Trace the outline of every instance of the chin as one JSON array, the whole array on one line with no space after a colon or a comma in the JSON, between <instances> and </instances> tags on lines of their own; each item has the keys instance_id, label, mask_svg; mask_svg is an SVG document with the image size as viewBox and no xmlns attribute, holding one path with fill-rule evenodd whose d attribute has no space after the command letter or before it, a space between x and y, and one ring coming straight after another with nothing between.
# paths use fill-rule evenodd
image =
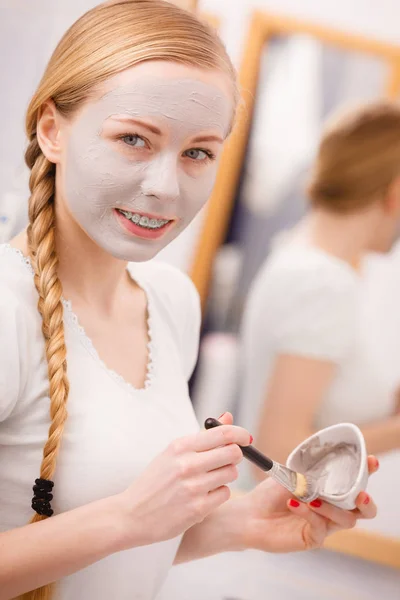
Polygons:
<instances>
[{"instance_id":1,"label":"chin","mask_svg":"<svg viewBox=\"0 0 400 600\"><path fill-rule=\"evenodd\" d=\"M117 259L126 262L133 262L137 263L146 262L152 260L161 250L161 248L157 249L153 251L149 251L149 248L145 249L140 249L136 248L129 251L120 251L116 249L111 250L110 248L107 252Z\"/></svg>"},{"instance_id":2,"label":"chin","mask_svg":"<svg viewBox=\"0 0 400 600\"><path fill-rule=\"evenodd\" d=\"M371 248L372 251L376 253L385 254L389 253L393 247L394 243L395 242L382 242L378 244L377 244Z\"/></svg>"},{"instance_id":3,"label":"chin","mask_svg":"<svg viewBox=\"0 0 400 600\"><path fill-rule=\"evenodd\" d=\"M395 242L395 236L392 231L381 231L372 242L371 247L368 249L372 252L383 254L390 252Z\"/></svg>"},{"instance_id":4,"label":"chin","mask_svg":"<svg viewBox=\"0 0 400 600\"><path fill-rule=\"evenodd\" d=\"M177 237L178 232L178 228L171 228L170 232L165 232L164 236L160 238L151 240L129 235L121 235L120 231L101 232L101 235L92 238L95 244L108 254L117 259L126 262L135 262L137 263L150 261L158 255L171 241Z\"/></svg>"},{"instance_id":5,"label":"chin","mask_svg":"<svg viewBox=\"0 0 400 600\"><path fill-rule=\"evenodd\" d=\"M125 262L135 262L137 263L150 261L159 254L160 251L165 247L166 243L160 244L142 243L134 241L127 244L115 245L103 245L104 250L115 258Z\"/></svg>"}]
</instances>

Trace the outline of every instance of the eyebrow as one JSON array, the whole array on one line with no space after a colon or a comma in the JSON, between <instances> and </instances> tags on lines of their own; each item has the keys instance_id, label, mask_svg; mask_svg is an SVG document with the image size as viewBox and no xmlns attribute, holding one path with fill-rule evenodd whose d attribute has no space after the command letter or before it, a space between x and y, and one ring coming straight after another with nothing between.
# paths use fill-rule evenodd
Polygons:
<instances>
[{"instance_id":1,"label":"eyebrow","mask_svg":"<svg viewBox=\"0 0 400 600\"><path fill-rule=\"evenodd\" d=\"M162 134L160 129L154 125L147 122L129 117L120 117L113 116L111 119L122 122L132 123L139 126L143 127L149 130L153 134L161 136ZM224 140L220 136L216 135L199 135L189 141L192 143L211 142L213 141L218 143L223 144Z\"/></svg>"},{"instance_id":2,"label":"eyebrow","mask_svg":"<svg viewBox=\"0 0 400 600\"><path fill-rule=\"evenodd\" d=\"M147 129L154 134L157 135L161 136L162 134L161 130L152 124L148 123L144 121L135 119L131 117L117 117L113 116L112 119L117 121L124 122L132 123L145 128Z\"/></svg>"},{"instance_id":3,"label":"eyebrow","mask_svg":"<svg viewBox=\"0 0 400 600\"><path fill-rule=\"evenodd\" d=\"M200 135L191 140L191 143L195 143L208 142L214 141L222 144L223 143L223 139L219 136L215 135Z\"/></svg>"}]
</instances>

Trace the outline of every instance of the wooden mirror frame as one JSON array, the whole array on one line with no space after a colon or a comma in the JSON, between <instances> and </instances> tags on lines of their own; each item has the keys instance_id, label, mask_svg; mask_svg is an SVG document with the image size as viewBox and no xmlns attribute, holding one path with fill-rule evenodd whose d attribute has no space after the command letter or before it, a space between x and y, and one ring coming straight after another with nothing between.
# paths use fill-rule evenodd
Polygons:
<instances>
[{"instance_id":1,"label":"wooden mirror frame","mask_svg":"<svg viewBox=\"0 0 400 600\"><path fill-rule=\"evenodd\" d=\"M271 38L278 36L288 36L296 34L308 35L330 45L341 49L368 54L387 62L390 69L390 73L385 92L388 97L395 97L400 91L400 47L360 36L356 36L325 27L288 18L276 16L257 10L253 15L247 37L242 63L239 72L239 83L244 104L244 110L240 110L234 130L226 145L221 161L217 179L196 246L190 274L200 294L203 309L206 303L214 258L218 249L225 239L244 160L257 90L261 55Z\"/></svg>"},{"instance_id":2,"label":"wooden mirror frame","mask_svg":"<svg viewBox=\"0 0 400 600\"><path fill-rule=\"evenodd\" d=\"M353 35L326 27L266 13L262 11L256 11L253 15L247 37L242 63L239 74L239 82L246 109L240 112L237 123L223 154L215 187L197 244L191 272L191 276L200 294L203 308L206 303L214 257L225 238L233 208L246 151L256 96L262 52L273 37L300 34L310 36L326 44L348 51L367 54L386 62L389 68L389 75L384 92L387 97L394 98L398 96L400 91L400 47L357 35ZM375 563L400 569L400 539L391 539L384 535L360 528L341 532L328 538L324 548L367 560Z\"/></svg>"}]
</instances>

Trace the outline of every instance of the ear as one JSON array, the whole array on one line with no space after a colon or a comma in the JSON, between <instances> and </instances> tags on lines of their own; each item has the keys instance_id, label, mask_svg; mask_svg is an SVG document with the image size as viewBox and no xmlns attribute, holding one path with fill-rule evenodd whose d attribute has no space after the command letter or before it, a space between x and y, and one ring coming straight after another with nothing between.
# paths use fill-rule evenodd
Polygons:
<instances>
[{"instance_id":1,"label":"ear","mask_svg":"<svg viewBox=\"0 0 400 600\"><path fill-rule=\"evenodd\" d=\"M386 209L391 215L396 216L400 216L400 176L397 176L392 182L389 187L386 196L385 201L385 205Z\"/></svg>"},{"instance_id":2,"label":"ear","mask_svg":"<svg viewBox=\"0 0 400 600\"><path fill-rule=\"evenodd\" d=\"M60 163L61 153L61 142L60 128L61 120L54 103L52 100L48 100L44 105L37 124L37 139L42 152L49 161L55 164Z\"/></svg>"}]
</instances>

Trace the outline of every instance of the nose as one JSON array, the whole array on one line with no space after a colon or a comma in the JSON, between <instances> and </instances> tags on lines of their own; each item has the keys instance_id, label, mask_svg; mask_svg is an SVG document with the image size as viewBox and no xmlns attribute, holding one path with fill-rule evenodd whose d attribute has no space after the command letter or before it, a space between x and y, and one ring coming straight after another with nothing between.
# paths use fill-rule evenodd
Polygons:
<instances>
[{"instance_id":1,"label":"nose","mask_svg":"<svg viewBox=\"0 0 400 600\"><path fill-rule=\"evenodd\" d=\"M161 157L157 160L154 160L152 164L148 166L142 185L142 191L145 196L154 196L162 201L170 203L176 201L179 196L179 184L178 169L176 157Z\"/></svg>"}]
</instances>

